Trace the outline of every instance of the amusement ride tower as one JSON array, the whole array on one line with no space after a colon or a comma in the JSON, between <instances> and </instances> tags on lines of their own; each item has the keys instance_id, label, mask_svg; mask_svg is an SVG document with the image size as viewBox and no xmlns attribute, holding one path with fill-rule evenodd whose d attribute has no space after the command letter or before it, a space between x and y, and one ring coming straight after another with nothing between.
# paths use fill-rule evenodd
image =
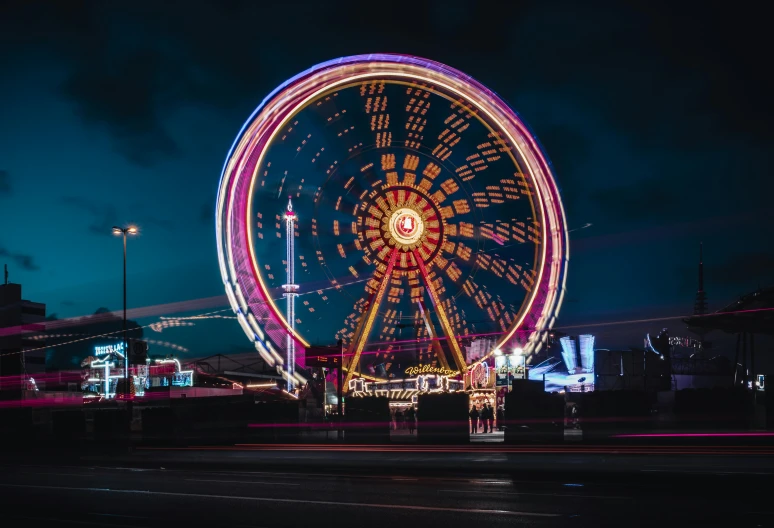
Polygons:
<instances>
[{"instance_id":1,"label":"amusement ride tower","mask_svg":"<svg viewBox=\"0 0 774 528\"><path fill-rule=\"evenodd\" d=\"M292 199L289 195L289 199L285 213L286 235L286 284L283 285L284 293L286 300L286 319L291 331L287 333L286 344L286 356L287 386L288 392L292 392L294 385L294 380L293 376L295 369L295 343L291 333L295 330L295 300L299 287L295 282L294 273L294 236L296 216L292 204Z\"/></svg>"}]
</instances>

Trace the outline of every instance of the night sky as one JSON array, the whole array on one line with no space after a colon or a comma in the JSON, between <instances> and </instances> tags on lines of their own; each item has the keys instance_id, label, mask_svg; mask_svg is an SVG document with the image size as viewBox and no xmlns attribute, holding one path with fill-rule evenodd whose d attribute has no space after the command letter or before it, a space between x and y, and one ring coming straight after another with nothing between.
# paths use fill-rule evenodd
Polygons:
<instances>
[{"instance_id":1,"label":"night sky","mask_svg":"<svg viewBox=\"0 0 774 528\"><path fill-rule=\"evenodd\" d=\"M150 2L0 2L0 263L8 263L11 281L23 284L25 298L42 302L60 319L121 308L121 243L110 235L113 224L137 223L142 235L129 241L130 309L223 295L214 236L214 199L224 159L240 127L264 96L284 80L313 65L338 56L374 52L410 53L446 63L467 73L500 94L532 126L554 164L572 229L593 225L572 233L567 299L559 318L559 326L691 314L697 283L698 245L703 240L709 308L718 309L757 287L774 285L774 230L770 205L772 191L772 103L767 52L770 29L753 12L719 3L692 10L678 3L474 2L451 0L377 3L349 2L247 2L215 0ZM250 348L235 321L219 320L145 335L178 343L197 356ZM640 345L644 326L596 329L599 346ZM679 322L646 324L652 332L669 325L675 335L685 332Z\"/></svg>"}]
</instances>

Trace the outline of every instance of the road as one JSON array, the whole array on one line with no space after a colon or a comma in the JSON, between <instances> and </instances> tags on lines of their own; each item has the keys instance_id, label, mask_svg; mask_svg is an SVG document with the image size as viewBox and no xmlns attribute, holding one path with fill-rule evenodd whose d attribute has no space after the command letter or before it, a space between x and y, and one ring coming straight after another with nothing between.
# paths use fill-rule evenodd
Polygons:
<instances>
[{"instance_id":1,"label":"road","mask_svg":"<svg viewBox=\"0 0 774 528\"><path fill-rule=\"evenodd\" d=\"M214 449L150 450L120 457L93 456L54 462L48 459L1 460L0 485L4 505L2 519L9 526L167 526L291 527L296 526L378 527L439 526L650 526L655 525L774 526L774 509L768 488L774 474L774 459L769 452L740 454L659 450L650 453L555 449L523 448L506 452L433 446L434 453L414 448L386 450L379 446L327 446L241 446Z\"/></svg>"}]
</instances>

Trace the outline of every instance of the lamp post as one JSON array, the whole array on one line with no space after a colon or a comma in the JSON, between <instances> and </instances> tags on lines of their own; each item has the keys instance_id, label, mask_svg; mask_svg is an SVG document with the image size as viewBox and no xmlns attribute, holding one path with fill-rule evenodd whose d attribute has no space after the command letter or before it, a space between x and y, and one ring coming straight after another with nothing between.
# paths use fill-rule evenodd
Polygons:
<instances>
[{"instance_id":1,"label":"lamp post","mask_svg":"<svg viewBox=\"0 0 774 528\"><path fill-rule=\"evenodd\" d=\"M124 378L128 380L128 361L129 351L127 335L127 325L126 290L126 266L127 244L127 234L136 235L138 231L137 227L133 226L122 228L115 226L112 229L114 235L123 235L123 331L124 353ZM129 390L127 380L125 390Z\"/></svg>"}]
</instances>

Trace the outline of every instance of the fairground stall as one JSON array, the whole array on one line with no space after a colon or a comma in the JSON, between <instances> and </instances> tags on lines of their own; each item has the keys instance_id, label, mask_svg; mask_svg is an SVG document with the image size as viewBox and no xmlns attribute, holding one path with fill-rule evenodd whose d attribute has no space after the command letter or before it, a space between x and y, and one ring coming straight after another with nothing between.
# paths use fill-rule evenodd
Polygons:
<instances>
[{"instance_id":1,"label":"fairground stall","mask_svg":"<svg viewBox=\"0 0 774 528\"><path fill-rule=\"evenodd\" d=\"M94 346L94 354L84 359L81 364L85 369L81 386L82 390L89 395L110 399L115 398L120 378L124 378L124 362L125 352L123 342ZM156 359L147 358L144 364L138 364L130 366L129 372L132 382L130 386L131 396L142 397L147 390L160 387L193 387L193 370L183 370L179 360L174 358Z\"/></svg>"},{"instance_id":2,"label":"fairground stall","mask_svg":"<svg viewBox=\"0 0 774 528\"><path fill-rule=\"evenodd\" d=\"M363 378L357 378L350 380L348 397L379 396L388 397L393 429L401 429L405 427L405 418L407 411L411 408L417 411L418 394L425 394L443 392L460 392L464 390L463 381L452 379L447 375L426 373L418 374L414 377L404 379L384 381L369 381ZM411 371L424 371L428 372L433 369L412 366Z\"/></svg>"}]
</instances>

